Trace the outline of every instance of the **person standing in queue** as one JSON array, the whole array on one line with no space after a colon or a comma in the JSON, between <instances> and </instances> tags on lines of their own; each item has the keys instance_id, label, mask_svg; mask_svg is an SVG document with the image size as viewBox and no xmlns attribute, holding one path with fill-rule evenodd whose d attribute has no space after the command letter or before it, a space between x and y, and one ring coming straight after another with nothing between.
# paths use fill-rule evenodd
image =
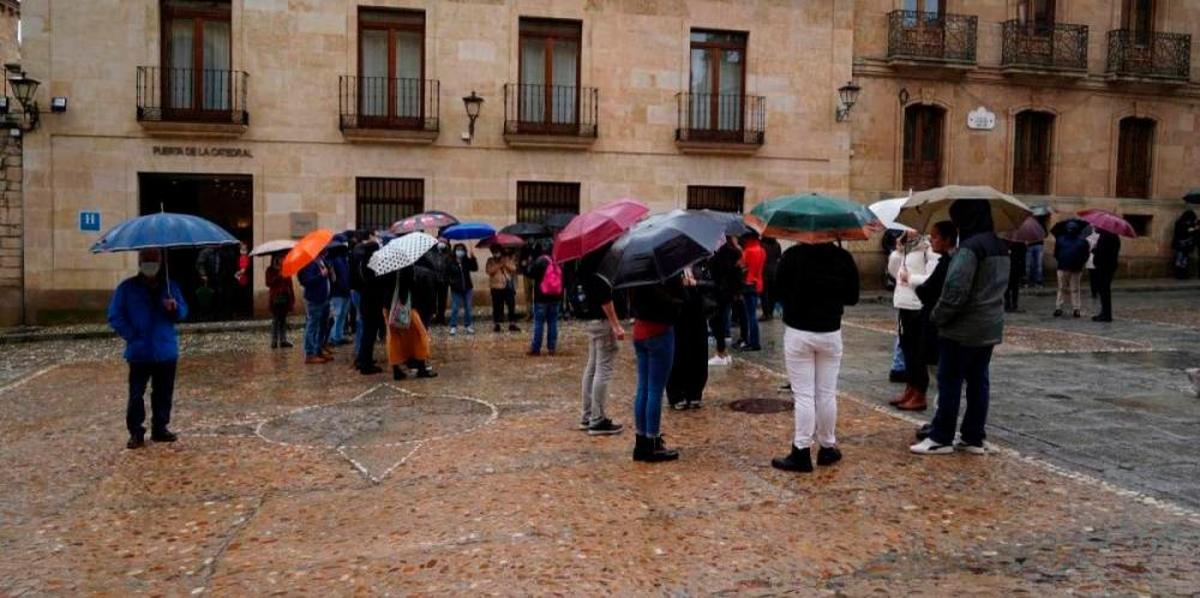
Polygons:
<instances>
[{"instance_id":1,"label":"person standing in queue","mask_svg":"<svg viewBox=\"0 0 1200 598\"><path fill-rule=\"evenodd\" d=\"M612 287L604 277L598 274L599 267L610 247L611 243L584 256L579 263L571 298L576 314L583 322L588 345L588 356L581 382L582 410L578 429L594 436L619 434L624 427L612 421L606 414L608 388L614 369L620 341L625 340L625 332L614 304Z\"/></svg>"},{"instance_id":2,"label":"person standing in queue","mask_svg":"<svg viewBox=\"0 0 1200 598\"><path fill-rule=\"evenodd\" d=\"M769 321L773 320L777 307L780 303L776 286L778 266L782 255L782 249L778 239L764 235L760 240L760 245L764 250L766 257L763 272L763 289L761 305L762 311L761 321Z\"/></svg>"},{"instance_id":3,"label":"person standing in queue","mask_svg":"<svg viewBox=\"0 0 1200 598\"><path fill-rule=\"evenodd\" d=\"M764 289L763 274L766 261L766 252L760 245L757 233L751 232L742 237L743 248L742 261L744 272L744 285L742 291L742 299L743 317L741 321L741 339L737 347L741 351L761 351L760 330L758 319L758 304L760 296Z\"/></svg>"},{"instance_id":4,"label":"person standing in queue","mask_svg":"<svg viewBox=\"0 0 1200 598\"><path fill-rule=\"evenodd\" d=\"M850 252L832 243L802 244L790 248L783 254L778 273L784 307L783 322L786 328L783 340L786 366L794 401L795 434L789 455L772 460L772 466L783 471L813 472L811 448L815 436L819 448L816 463L822 466L832 465L842 459L835 432L837 417L837 386L843 352L841 320L845 308L859 302L859 272Z\"/></svg>"},{"instance_id":5,"label":"person standing in queue","mask_svg":"<svg viewBox=\"0 0 1200 598\"><path fill-rule=\"evenodd\" d=\"M672 461L679 458L679 452L666 447L660 431L662 404L662 398L673 364L675 341L673 327L677 320L682 302L681 278L677 276L664 283L634 287L630 291L630 302L634 317L633 334L637 365L637 387L634 404L636 432L633 460L648 462Z\"/></svg>"},{"instance_id":6,"label":"person standing in queue","mask_svg":"<svg viewBox=\"0 0 1200 598\"><path fill-rule=\"evenodd\" d=\"M269 289L268 298L269 308L272 315L272 335L271 348L290 348L294 345L287 340L287 318L293 312L295 304L295 296L292 278L282 276L282 268L283 254L276 254L271 257L271 262L265 272L266 283Z\"/></svg>"},{"instance_id":7,"label":"person standing in queue","mask_svg":"<svg viewBox=\"0 0 1200 598\"><path fill-rule=\"evenodd\" d=\"M322 252L319 256L301 269L298 275L299 280L304 290L303 296L306 304L306 318L304 348L306 364L320 364L332 361L332 353L326 346L328 328L327 322L329 315L329 302L331 293L330 272Z\"/></svg>"},{"instance_id":8,"label":"person standing in queue","mask_svg":"<svg viewBox=\"0 0 1200 598\"><path fill-rule=\"evenodd\" d=\"M731 314L735 297L742 288L744 274L740 266L741 252L733 236L727 236L726 241L709 260L709 268L715 286L714 295L716 302L715 312L710 322L711 332L715 339L716 355L708 361L708 366L727 366L732 364L732 359L727 352L727 346L731 325Z\"/></svg>"},{"instance_id":9,"label":"person standing in queue","mask_svg":"<svg viewBox=\"0 0 1200 598\"><path fill-rule=\"evenodd\" d=\"M545 344L549 355L554 355L557 348L559 306L562 302L563 288L562 267L553 259L549 247L542 247L540 254L532 259L527 271L528 278L532 281L534 304L534 319L533 334L528 355L537 356L541 353L543 327L546 331Z\"/></svg>"},{"instance_id":10,"label":"person standing in queue","mask_svg":"<svg viewBox=\"0 0 1200 598\"><path fill-rule=\"evenodd\" d=\"M489 285L492 303L493 325L494 332L500 332L506 306L508 313L508 330L512 332L519 332L520 328L516 325L515 304L515 289L514 278L517 271L517 267L514 259L510 253L502 247L492 246L490 250L492 254L485 263L485 271L489 278Z\"/></svg>"},{"instance_id":11,"label":"person standing in queue","mask_svg":"<svg viewBox=\"0 0 1200 598\"><path fill-rule=\"evenodd\" d=\"M352 306L349 267L349 239L344 235L340 234L334 236L328 252L327 260L330 270L330 284L331 288L330 303L330 316L332 320L329 336L329 341L332 346L349 345L351 341L345 339L345 331L347 319Z\"/></svg>"},{"instance_id":12,"label":"person standing in queue","mask_svg":"<svg viewBox=\"0 0 1200 598\"><path fill-rule=\"evenodd\" d=\"M707 323L715 301L711 298L712 284L707 277L704 265L699 264L691 268L685 269L681 277L682 291L682 302L679 316L674 328L675 338L673 364L666 388L669 405L675 410L700 409L708 377L708 366Z\"/></svg>"},{"instance_id":13,"label":"person standing in queue","mask_svg":"<svg viewBox=\"0 0 1200 598\"><path fill-rule=\"evenodd\" d=\"M939 263L940 255L933 250L930 243L917 232L908 232L897 240L897 247L889 257L889 272L896 280L893 303L899 314L899 337L906 365L912 362L913 368L907 368L905 392L888 402L901 410L926 410L926 398L929 382L927 369L921 366L920 353L923 330L921 319L923 304L915 290L927 280Z\"/></svg>"},{"instance_id":14,"label":"person standing in queue","mask_svg":"<svg viewBox=\"0 0 1200 598\"><path fill-rule=\"evenodd\" d=\"M1119 237L1112 233L1102 230L1098 230L1099 237L1092 253L1095 268L1092 274L1095 279L1096 291L1099 297L1101 308L1100 313L1092 318L1095 322L1112 322L1111 286L1119 264L1119 255L1121 244Z\"/></svg>"},{"instance_id":15,"label":"person standing in queue","mask_svg":"<svg viewBox=\"0 0 1200 598\"><path fill-rule=\"evenodd\" d=\"M449 287L451 295L450 300L449 333L452 337L457 334L458 313L461 307L464 317L465 331L472 336L475 332L473 325L473 285L471 273L478 271L478 263L472 251L465 244L459 243L454 245L452 253L448 260L446 268Z\"/></svg>"},{"instance_id":16,"label":"person standing in queue","mask_svg":"<svg viewBox=\"0 0 1200 598\"><path fill-rule=\"evenodd\" d=\"M356 245L351 253L350 266L351 287L358 296L359 316L359 326L355 339L355 368L363 375L373 375L383 372L374 359L374 350L378 335L384 331L385 325L382 313L385 305L376 289L377 284L375 272L368 266L370 259L380 247L377 233L372 233L366 240Z\"/></svg>"},{"instance_id":17,"label":"person standing in queue","mask_svg":"<svg viewBox=\"0 0 1200 598\"><path fill-rule=\"evenodd\" d=\"M126 413L126 423L130 437L126 445L130 450L144 447L145 430L144 426L145 414L144 396L148 383L151 387L151 440L157 442L174 442L179 437L169 430L178 356L178 340L175 324L186 318L188 309L178 285L167 280L162 269L163 255L159 249L144 249L138 253L139 273L118 285L108 308L107 319L110 326L126 343L124 357L129 365L129 394Z\"/></svg>"},{"instance_id":18,"label":"person standing in queue","mask_svg":"<svg viewBox=\"0 0 1200 598\"><path fill-rule=\"evenodd\" d=\"M430 286L426 289L420 288L432 282L418 280L426 276L417 272L420 266L414 265L377 277L375 283L378 300L384 307L381 313L386 321L388 361L392 368L393 379L399 381L408 378L406 370L410 366L417 370L416 378L432 378L438 375L427 367L430 356L430 341L420 308L424 306L428 314L436 300L436 290Z\"/></svg>"}]
</instances>

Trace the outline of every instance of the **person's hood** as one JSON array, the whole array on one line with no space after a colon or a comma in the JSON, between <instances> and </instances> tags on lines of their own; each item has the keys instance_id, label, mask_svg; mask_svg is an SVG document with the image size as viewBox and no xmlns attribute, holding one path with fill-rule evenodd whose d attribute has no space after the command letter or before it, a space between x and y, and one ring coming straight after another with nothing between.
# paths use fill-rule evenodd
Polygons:
<instances>
[{"instance_id":1,"label":"person's hood","mask_svg":"<svg viewBox=\"0 0 1200 598\"><path fill-rule=\"evenodd\" d=\"M994 231L994 226L991 214L991 208L988 201L984 200L966 199L968 200L956 200L950 207L949 211L950 219L958 229L961 238L965 239L977 234Z\"/></svg>"},{"instance_id":2,"label":"person's hood","mask_svg":"<svg viewBox=\"0 0 1200 598\"><path fill-rule=\"evenodd\" d=\"M1067 222L1064 226L1064 232L1069 236L1073 237L1078 236L1082 229L1080 222L1073 220Z\"/></svg>"}]
</instances>

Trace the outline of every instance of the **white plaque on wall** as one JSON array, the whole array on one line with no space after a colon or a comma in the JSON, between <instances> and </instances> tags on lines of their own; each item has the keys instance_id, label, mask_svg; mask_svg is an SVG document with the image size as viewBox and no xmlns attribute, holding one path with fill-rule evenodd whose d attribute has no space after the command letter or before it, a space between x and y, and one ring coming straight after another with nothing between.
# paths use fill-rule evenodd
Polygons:
<instances>
[{"instance_id":1,"label":"white plaque on wall","mask_svg":"<svg viewBox=\"0 0 1200 598\"><path fill-rule=\"evenodd\" d=\"M995 128L996 122L996 115L982 106L968 113L967 120L967 125L969 129L978 130L991 130Z\"/></svg>"}]
</instances>

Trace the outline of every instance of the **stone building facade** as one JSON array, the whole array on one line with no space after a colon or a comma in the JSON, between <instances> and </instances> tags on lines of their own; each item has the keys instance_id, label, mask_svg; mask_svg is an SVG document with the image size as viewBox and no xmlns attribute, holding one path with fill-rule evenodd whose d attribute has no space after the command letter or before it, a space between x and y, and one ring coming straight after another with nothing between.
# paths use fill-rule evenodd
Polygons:
<instances>
[{"instance_id":1,"label":"stone building facade","mask_svg":"<svg viewBox=\"0 0 1200 598\"><path fill-rule=\"evenodd\" d=\"M948 66L944 56L908 60L889 50L890 14L916 0L740 0L137 0L81 3L64 0L28 0L23 6L24 69L43 81L42 97L68 96L69 111L48 116L24 141L24 280L29 322L102 309L112 288L135 268L132 255L90 255L97 232L125 218L160 209L195 212L217 220L248 244L295 236L315 226L337 229L371 226L416 209L438 209L499 225L561 211L584 210L616 197L636 196L656 210L692 206L749 209L764 198L808 190L867 200L903 192L903 111L897 98L906 89L907 105L934 105L945 111L940 182L985 183L1009 190L1014 112L1031 106L1055 115L1053 165L1045 200L1065 209L1092 203L1151 213L1150 238L1130 243L1138 272L1152 274L1170 214L1196 168L1197 118L1192 52L1185 77L1108 80L1105 39L1125 0L1057 0L1061 22L1086 22L1092 30L1084 72L1053 78L1040 71L1003 72L1001 23L1020 11L1015 0L950 1L947 9L978 10L971 64ZM1113 135L1125 114L1152 117L1156 125L1148 200L1113 199ZM1159 0L1155 20L1165 29L1197 28L1196 6L1184 0ZM907 38L920 54L946 45L931 19L913 15L898 22L922 27ZM838 88L853 79L863 88L848 121L837 120ZM866 273L879 268L877 243L852 244ZM982 106L996 117L991 130L967 130L967 113ZM191 255L173 257L172 273L184 278L197 269ZM472 128L463 97L484 99ZM260 263L252 285L259 309L265 301ZM921 9L943 12L932 0L921 0Z\"/></svg>"},{"instance_id":2,"label":"stone building facade","mask_svg":"<svg viewBox=\"0 0 1200 598\"><path fill-rule=\"evenodd\" d=\"M10 136L7 130L0 130L0 208L0 324L17 323L23 321L23 250L22 191L23 177L21 147L21 140ZM0 0L0 65L20 63L20 50L18 40L18 28L20 13L20 4L15 0Z\"/></svg>"}]
</instances>

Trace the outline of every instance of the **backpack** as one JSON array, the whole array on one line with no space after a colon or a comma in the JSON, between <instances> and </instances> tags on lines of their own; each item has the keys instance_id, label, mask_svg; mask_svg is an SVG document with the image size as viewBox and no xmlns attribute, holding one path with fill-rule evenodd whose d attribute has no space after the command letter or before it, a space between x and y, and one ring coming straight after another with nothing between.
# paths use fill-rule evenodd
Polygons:
<instances>
[{"instance_id":1,"label":"backpack","mask_svg":"<svg viewBox=\"0 0 1200 598\"><path fill-rule=\"evenodd\" d=\"M546 255L547 265L542 277L539 287L540 292L544 295L554 296L563 294L563 280L561 267L555 260Z\"/></svg>"}]
</instances>

